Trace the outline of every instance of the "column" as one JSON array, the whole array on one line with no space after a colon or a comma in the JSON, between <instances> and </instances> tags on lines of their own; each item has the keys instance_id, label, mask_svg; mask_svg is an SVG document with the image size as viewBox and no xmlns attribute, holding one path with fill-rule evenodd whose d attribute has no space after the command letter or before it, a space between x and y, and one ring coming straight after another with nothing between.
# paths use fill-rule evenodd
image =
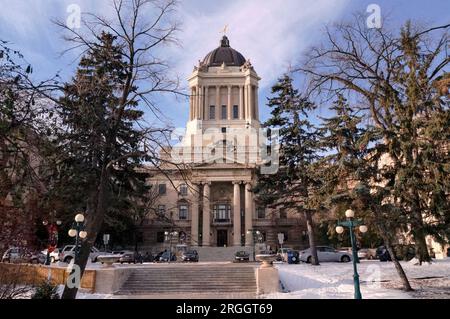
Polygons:
<instances>
[{"instance_id":1,"label":"column","mask_svg":"<svg viewBox=\"0 0 450 319\"><path fill-rule=\"evenodd\" d=\"M240 186L241 182L233 182L234 187L233 202L233 220L234 246L241 246L241 227L240 206L241 201L240 196Z\"/></svg>"},{"instance_id":2,"label":"column","mask_svg":"<svg viewBox=\"0 0 450 319\"><path fill-rule=\"evenodd\" d=\"M200 114L201 106L201 87L199 86L197 86L197 107L196 118L199 119L200 119L201 113Z\"/></svg>"},{"instance_id":3,"label":"column","mask_svg":"<svg viewBox=\"0 0 450 319\"><path fill-rule=\"evenodd\" d=\"M244 119L244 94L243 92L244 88L243 86L239 86L239 119L242 120Z\"/></svg>"},{"instance_id":4,"label":"column","mask_svg":"<svg viewBox=\"0 0 450 319\"><path fill-rule=\"evenodd\" d=\"M209 120L209 93L208 86L206 86L205 89L205 101L203 119L205 120Z\"/></svg>"},{"instance_id":5,"label":"column","mask_svg":"<svg viewBox=\"0 0 450 319\"><path fill-rule=\"evenodd\" d=\"M246 183L245 186L245 239L245 246L252 246L253 244L253 235L246 232L251 229L252 229L253 225L253 194L251 191L252 187L251 183Z\"/></svg>"},{"instance_id":6,"label":"column","mask_svg":"<svg viewBox=\"0 0 450 319\"><path fill-rule=\"evenodd\" d=\"M189 114L189 118L191 122L193 119L193 107L194 101L193 90L191 87L190 96L190 101Z\"/></svg>"},{"instance_id":7,"label":"column","mask_svg":"<svg viewBox=\"0 0 450 319\"><path fill-rule=\"evenodd\" d=\"M199 113L199 117L202 121L203 117L204 109L204 97L203 86L199 87L200 89L200 98Z\"/></svg>"},{"instance_id":8,"label":"column","mask_svg":"<svg viewBox=\"0 0 450 319\"><path fill-rule=\"evenodd\" d=\"M204 184L203 197L203 224L202 245L205 246L210 246L211 239L210 232L210 222L211 224L210 215L210 184L211 183L207 182Z\"/></svg>"},{"instance_id":9,"label":"column","mask_svg":"<svg viewBox=\"0 0 450 319\"><path fill-rule=\"evenodd\" d=\"M220 86L216 86L216 107L215 105L216 113L215 111L216 120L219 119L220 119L221 115L220 91Z\"/></svg>"},{"instance_id":10,"label":"column","mask_svg":"<svg viewBox=\"0 0 450 319\"><path fill-rule=\"evenodd\" d=\"M191 188L191 198L192 202L191 209L192 210L191 215L191 245L194 246L198 246L199 244L198 239L199 235L198 230L199 232L199 189L198 185L194 184L193 184Z\"/></svg>"},{"instance_id":11,"label":"column","mask_svg":"<svg viewBox=\"0 0 450 319\"><path fill-rule=\"evenodd\" d=\"M249 85L248 92L249 90L249 118L252 119L254 118L254 111L253 104L254 100L253 93L253 89L252 85Z\"/></svg>"},{"instance_id":12,"label":"column","mask_svg":"<svg viewBox=\"0 0 450 319\"><path fill-rule=\"evenodd\" d=\"M255 86L255 109L254 107L255 111L255 116L254 116L256 120L259 120L259 102L258 91L258 87Z\"/></svg>"},{"instance_id":13,"label":"column","mask_svg":"<svg viewBox=\"0 0 450 319\"><path fill-rule=\"evenodd\" d=\"M248 101L248 87L246 84L244 87L244 105L245 115L244 115L246 120L250 119L249 118Z\"/></svg>"},{"instance_id":14,"label":"column","mask_svg":"<svg viewBox=\"0 0 450 319\"><path fill-rule=\"evenodd\" d=\"M227 96L228 97L227 102L227 116L228 120L231 120L232 116L232 100L231 98L232 88L233 87L229 86L226 88L228 89Z\"/></svg>"}]
</instances>

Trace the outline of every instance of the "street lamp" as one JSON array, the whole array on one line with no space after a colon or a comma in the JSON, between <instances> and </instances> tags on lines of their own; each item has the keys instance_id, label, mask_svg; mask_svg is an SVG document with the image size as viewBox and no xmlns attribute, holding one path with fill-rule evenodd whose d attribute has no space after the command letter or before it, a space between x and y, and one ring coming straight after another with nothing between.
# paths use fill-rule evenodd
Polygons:
<instances>
[{"instance_id":1,"label":"street lamp","mask_svg":"<svg viewBox=\"0 0 450 319\"><path fill-rule=\"evenodd\" d=\"M358 259L356 247L356 241L354 233L354 228L358 226L360 231L364 233L368 231L368 226L362 225L360 221L354 220L355 212L350 209L345 212L346 219L348 220L343 222L339 222L336 228L336 232L341 235L344 231L344 227L349 228L350 232L350 236L352 248L352 256L354 275L353 274L354 282L354 287L355 291L354 296L355 299L362 299L360 288L359 275L357 271L357 261Z\"/></svg>"},{"instance_id":2,"label":"street lamp","mask_svg":"<svg viewBox=\"0 0 450 319\"><path fill-rule=\"evenodd\" d=\"M84 239L87 237L87 233L84 229L84 223L85 219L84 214L80 213L75 216L74 221L71 228L68 232L68 235L73 238L75 237L75 251L74 249L75 255L75 260L76 260L78 256L79 246L79 241Z\"/></svg>"},{"instance_id":3,"label":"street lamp","mask_svg":"<svg viewBox=\"0 0 450 319\"><path fill-rule=\"evenodd\" d=\"M54 251L57 246L58 240L58 228L62 223L62 221L58 220L54 221L53 219L54 219L55 212L50 216L50 220L45 220L41 223L47 228L48 236L48 241L46 259L45 265L50 265L51 263L50 257L50 253Z\"/></svg>"},{"instance_id":4,"label":"street lamp","mask_svg":"<svg viewBox=\"0 0 450 319\"><path fill-rule=\"evenodd\" d=\"M256 242L259 237L261 234L259 230L251 229L250 228L247 232L247 234L251 234L252 235L253 243L253 261L256 261Z\"/></svg>"},{"instance_id":5,"label":"street lamp","mask_svg":"<svg viewBox=\"0 0 450 319\"><path fill-rule=\"evenodd\" d=\"M165 234L165 236L169 242L169 252L168 263L172 262L171 261L172 255L172 239L177 236L178 236L178 232L176 231L169 231L171 232L166 231Z\"/></svg>"}]
</instances>

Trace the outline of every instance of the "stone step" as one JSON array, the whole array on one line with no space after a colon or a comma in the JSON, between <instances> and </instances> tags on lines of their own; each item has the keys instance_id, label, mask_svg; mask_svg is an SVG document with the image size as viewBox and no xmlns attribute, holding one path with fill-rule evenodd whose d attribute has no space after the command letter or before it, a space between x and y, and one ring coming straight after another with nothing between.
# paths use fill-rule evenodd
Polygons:
<instances>
[{"instance_id":1,"label":"stone step","mask_svg":"<svg viewBox=\"0 0 450 319\"><path fill-rule=\"evenodd\" d=\"M149 267L145 267L133 270L133 272L122 286L120 290L117 294L122 295L132 294L137 294L141 295L162 293L193 294L205 293L216 294L222 294L245 293L256 294L256 290L255 265L247 264L238 265L234 264L213 265L201 264L188 265L180 264L166 264Z\"/></svg>"}]
</instances>

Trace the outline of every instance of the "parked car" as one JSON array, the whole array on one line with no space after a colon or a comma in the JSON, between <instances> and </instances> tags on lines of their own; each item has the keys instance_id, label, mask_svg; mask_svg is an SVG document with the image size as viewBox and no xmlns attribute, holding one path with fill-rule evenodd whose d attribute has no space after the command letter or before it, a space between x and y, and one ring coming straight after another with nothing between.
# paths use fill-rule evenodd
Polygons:
<instances>
[{"instance_id":1,"label":"parked car","mask_svg":"<svg viewBox=\"0 0 450 319\"><path fill-rule=\"evenodd\" d=\"M376 258L376 249L364 248L360 248L357 253L359 259L366 259L371 260Z\"/></svg>"},{"instance_id":2,"label":"parked car","mask_svg":"<svg viewBox=\"0 0 450 319\"><path fill-rule=\"evenodd\" d=\"M384 246L379 246L376 251L376 255L377 259L379 259L381 263L382 262L392 261L392 259L386 247Z\"/></svg>"},{"instance_id":3,"label":"parked car","mask_svg":"<svg viewBox=\"0 0 450 319\"><path fill-rule=\"evenodd\" d=\"M151 254L153 253L147 252L146 253L143 257L143 261L146 262L153 262L154 260L154 256Z\"/></svg>"},{"instance_id":4,"label":"parked car","mask_svg":"<svg viewBox=\"0 0 450 319\"><path fill-rule=\"evenodd\" d=\"M235 261L238 262L248 262L250 257L249 253L245 251L239 251L235 253Z\"/></svg>"},{"instance_id":5,"label":"parked car","mask_svg":"<svg viewBox=\"0 0 450 319\"><path fill-rule=\"evenodd\" d=\"M164 251L157 254L154 261L159 262L168 262L170 257L170 261L176 261L177 259L175 255L174 254L167 251Z\"/></svg>"},{"instance_id":6,"label":"parked car","mask_svg":"<svg viewBox=\"0 0 450 319\"><path fill-rule=\"evenodd\" d=\"M138 252L126 251L121 254L119 261L121 264L126 263L130 264L133 263L142 263L142 257Z\"/></svg>"},{"instance_id":7,"label":"parked car","mask_svg":"<svg viewBox=\"0 0 450 319\"><path fill-rule=\"evenodd\" d=\"M351 262L352 258L350 253L343 251L339 251L331 247L325 246L317 246L317 253L319 262ZM311 263L312 259L311 248L301 251L299 256L300 260L304 262Z\"/></svg>"},{"instance_id":8,"label":"parked car","mask_svg":"<svg viewBox=\"0 0 450 319\"><path fill-rule=\"evenodd\" d=\"M300 262L299 253L298 251L293 250L289 250L287 254L287 260L289 264L298 264Z\"/></svg>"},{"instance_id":9,"label":"parked car","mask_svg":"<svg viewBox=\"0 0 450 319\"><path fill-rule=\"evenodd\" d=\"M59 260L64 262L66 263L70 263L71 261L75 256L75 245L66 245L61 251L59 255ZM92 246L89 257L93 263L97 262L97 257L101 255L110 255L113 253L99 251L97 248L93 247Z\"/></svg>"},{"instance_id":10,"label":"parked car","mask_svg":"<svg viewBox=\"0 0 450 319\"><path fill-rule=\"evenodd\" d=\"M195 250L190 250L183 252L181 255L181 261L186 262L198 262L199 260L199 256L197 251Z\"/></svg>"},{"instance_id":11,"label":"parked car","mask_svg":"<svg viewBox=\"0 0 450 319\"><path fill-rule=\"evenodd\" d=\"M34 253L27 249L25 248L13 247L6 250L2 257L2 262L13 263L43 263L42 260L42 254L36 253ZM44 261L45 263L45 258Z\"/></svg>"},{"instance_id":12,"label":"parked car","mask_svg":"<svg viewBox=\"0 0 450 319\"><path fill-rule=\"evenodd\" d=\"M278 249L277 254L277 259L275 260L279 261L288 262L288 253L294 249L287 247L282 248Z\"/></svg>"},{"instance_id":13,"label":"parked car","mask_svg":"<svg viewBox=\"0 0 450 319\"><path fill-rule=\"evenodd\" d=\"M55 248L50 254L50 261L51 263L55 263L55 262L59 261L60 248ZM47 249L46 249L41 252L41 253L47 256Z\"/></svg>"}]
</instances>

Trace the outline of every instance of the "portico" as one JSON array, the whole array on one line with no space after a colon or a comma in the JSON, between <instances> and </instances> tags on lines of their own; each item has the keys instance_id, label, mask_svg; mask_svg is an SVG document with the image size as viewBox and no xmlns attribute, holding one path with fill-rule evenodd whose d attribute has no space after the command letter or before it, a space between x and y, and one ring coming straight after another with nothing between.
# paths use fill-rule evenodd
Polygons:
<instances>
[{"instance_id":1,"label":"portico","mask_svg":"<svg viewBox=\"0 0 450 319\"><path fill-rule=\"evenodd\" d=\"M196 193L192 199L191 246L215 246L219 247L232 246L252 245L252 238L246 235L246 230L253 228L253 219L255 214L253 193L250 191L252 187L252 182L243 180L235 180L231 181L210 181L200 182L194 186ZM195 204L196 203L201 203L201 205ZM200 223L200 215L202 219Z\"/></svg>"}]
</instances>

